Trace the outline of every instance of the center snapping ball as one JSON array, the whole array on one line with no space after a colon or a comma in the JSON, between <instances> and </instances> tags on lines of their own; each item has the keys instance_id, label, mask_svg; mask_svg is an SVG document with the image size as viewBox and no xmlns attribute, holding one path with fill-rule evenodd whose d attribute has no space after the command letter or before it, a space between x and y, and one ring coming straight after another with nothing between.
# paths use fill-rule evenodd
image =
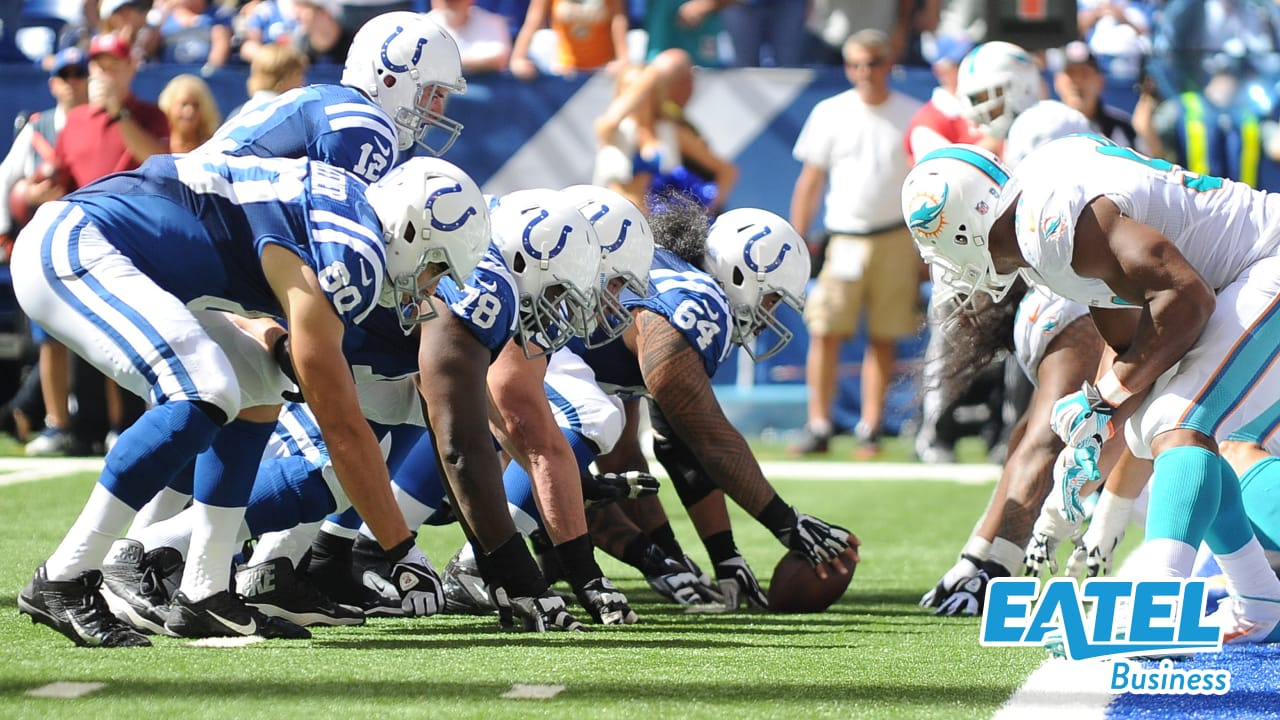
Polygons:
<instances>
[{"instance_id":1,"label":"center snapping ball","mask_svg":"<svg viewBox=\"0 0 1280 720\"><path fill-rule=\"evenodd\" d=\"M788 551L778 562L774 569L767 593L771 611L783 613L815 613L825 611L843 595L852 580L853 570L846 574L840 574L828 566L828 577L824 580L819 578L812 567L804 557L793 551Z\"/></svg>"}]
</instances>

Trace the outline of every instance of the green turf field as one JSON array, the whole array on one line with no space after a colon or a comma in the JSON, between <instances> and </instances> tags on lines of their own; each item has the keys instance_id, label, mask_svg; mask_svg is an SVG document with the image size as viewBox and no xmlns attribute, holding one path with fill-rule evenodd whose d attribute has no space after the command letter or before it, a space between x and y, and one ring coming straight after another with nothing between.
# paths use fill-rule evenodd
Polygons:
<instances>
[{"instance_id":1,"label":"green turf field","mask_svg":"<svg viewBox=\"0 0 1280 720\"><path fill-rule=\"evenodd\" d=\"M15 596L35 566L51 551L80 508L95 477L81 475L0 487L6 523L0 529L0 718L388 718L553 717L576 718L987 718L1044 658L1042 651L978 648L976 619L937 619L916 608L917 598L950 565L991 488L943 482L807 481L800 478L774 478L790 502L853 528L863 541L862 562L847 596L824 615L792 616L756 612L728 615L689 615L659 599L632 569L607 559L604 564L643 618L639 625L576 635L501 634L494 619L452 616L413 620L377 620L360 629L318 629L312 641L270 641L233 649L194 648L177 639L157 638L154 648L117 650L81 649L16 612ZM738 543L764 583L782 549L759 525L740 514L735 516ZM57 681L100 682L105 688L77 700L29 698L26 691ZM456 528L424 530L421 540L438 568L443 566L461 538ZM502 699L516 683L565 686L553 700ZM675 517L677 532L698 561L706 558L686 522Z\"/></svg>"}]
</instances>

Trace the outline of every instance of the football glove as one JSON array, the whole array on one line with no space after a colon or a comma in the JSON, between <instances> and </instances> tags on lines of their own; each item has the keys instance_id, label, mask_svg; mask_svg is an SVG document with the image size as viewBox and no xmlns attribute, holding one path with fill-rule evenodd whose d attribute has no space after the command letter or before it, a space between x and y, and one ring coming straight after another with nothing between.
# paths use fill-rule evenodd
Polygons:
<instances>
[{"instance_id":1,"label":"football glove","mask_svg":"<svg viewBox=\"0 0 1280 720\"><path fill-rule=\"evenodd\" d=\"M441 580L429 561L415 544L401 552L403 545L387 553L392 557L400 556L399 560L394 561L386 577L372 570L366 570L363 574L363 584L375 592L389 605L393 607L398 604L401 611L405 616L429 616L440 612L444 606L444 593Z\"/></svg>"},{"instance_id":2,"label":"football glove","mask_svg":"<svg viewBox=\"0 0 1280 720\"><path fill-rule=\"evenodd\" d=\"M986 588L992 578L1010 576L1008 570L996 562L981 560L965 553L952 569L948 571L934 588L921 599L920 606L925 607L935 607L935 615L944 616L967 615L981 615L984 606Z\"/></svg>"},{"instance_id":3,"label":"football glove","mask_svg":"<svg viewBox=\"0 0 1280 720\"><path fill-rule=\"evenodd\" d=\"M296 389L281 391L282 399L288 402L300 403L305 402L305 398L302 394L291 355L291 349L288 332L278 337L272 346L272 355L283 374L294 384Z\"/></svg>"},{"instance_id":4,"label":"football glove","mask_svg":"<svg viewBox=\"0 0 1280 720\"><path fill-rule=\"evenodd\" d=\"M832 525L810 515L796 513L794 524L789 528L783 530L777 534L778 539L791 550L801 555L813 566L834 561L851 547L857 547L857 539L847 530L837 525Z\"/></svg>"},{"instance_id":5,"label":"football glove","mask_svg":"<svg viewBox=\"0 0 1280 720\"><path fill-rule=\"evenodd\" d=\"M587 583L577 595L579 601L597 623L605 625L632 624L639 620L638 616L629 606L625 595L617 590L608 578L601 577Z\"/></svg>"},{"instance_id":6,"label":"football glove","mask_svg":"<svg viewBox=\"0 0 1280 720\"><path fill-rule=\"evenodd\" d=\"M1059 544L1068 537L1078 541L1081 523L1068 521L1057 506L1055 497L1051 495L1042 506L1040 515L1033 528L1032 536L1025 551L1024 560L1024 575L1037 577L1052 576L1058 572L1058 564L1056 554Z\"/></svg>"},{"instance_id":7,"label":"football glove","mask_svg":"<svg viewBox=\"0 0 1280 720\"><path fill-rule=\"evenodd\" d=\"M500 618L502 617L501 606L502 601L507 602L513 621L518 621L524 631L541 633L553 630L559 630L575 632L584 632L588 630L568 612L564 599L547 589L540 597L505 597L505 592L498 593L500 606ZM514 623L508 626L515 630Z\"/></svg>"},{"instance_id":8,"label":"football glove","mask_svg":"<svg viewBox=\"0 0 1280 720\"><path fill-rule=\"evenodd\" d=\"M1114 435L1112 419L1114 408L1104 400L1094 385L1086 380L1079 391L1065 396L1054 402L1050 423L1051 428L1069 447L1083 447L1091 438L1095 438L1098 445Z\"/></svg>"},{"instance_id":9,"label":"football glove","mask_svg":"<svg viewBox=\"0 0 1280 720\"><path fill-rule=\"evenodd\" d=\"M1123 538L1134 501L1117 496L1104 489L1100 495L1089 526L1082 538L1082 544L1076 548L1068 562L1067 573L1078 579L1109 574L1115 549Z\"/></svg>"},{"instance_id":10,"label":"football glove","mask_svg":"<svg viewBox=\"0 0 1280 720\"><path fill-rule=\"evenodd\" d=\"M659 481L649 473L637 471L628 471L622 473L582 474L582 480L585 508L590 509L600 507L621 499L634 499L654 495L659 491Z\"/></svg>"},{"instance_id":11,"label":"football glove","mask_svg":"<svg viewBox=\"0 0 1280 720\"><path fill-rule=\"evenodd\" d=\"M647 559L644 572L646 580L652 589L667 600L683 605L689 605L718 602L722 599L718 589L712 583L709 577L686 557L687 564L671 558L664 556Z\"/></svg>"},{"instance_id":12,"label":"football glove","mask_svg":"<svg viewBox=\"0 0 1280 720\"><path fill-rule=\"evenodd\" d=\"M768 609L768 599L744 558L739 555L730 558L715 565L715 571L725 608L732 611L746 605L753 608Z\"/></svg>"},{"instance_id":13,"label":"football glove","mask_svg":"<svg viewBox=\"0 0 1280 720\"><path fill-rule=\"evenodd\" d=\"M1087 483L1101 479L1097 461L1098 445L1089 442L1086 447L1077 447L1067 446L1061 450L1053 466L1053 489L1045 504L1052 502L1067 522L1079 525L1083 520L1085 515L1081 493Z\"/></svg>"}]
</instances>

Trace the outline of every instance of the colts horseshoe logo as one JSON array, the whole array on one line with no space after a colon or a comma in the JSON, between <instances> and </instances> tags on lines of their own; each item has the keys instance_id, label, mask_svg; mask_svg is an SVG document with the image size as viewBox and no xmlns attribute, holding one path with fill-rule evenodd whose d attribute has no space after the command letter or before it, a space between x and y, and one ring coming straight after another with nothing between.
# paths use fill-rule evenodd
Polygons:
<instances>
[{"instance_id":1,"label":"colts horseshoe logo","mask_svg":"<svg viewBox=\"0 0 1280 720\"><path fill-rule=\"evenodd\" d=\"M606 252L614 252L624 243L629 229L632 223L629 219L624 219L621 224L617 238L612 244L603 245L604 239L601 237L602 247ZM610 207L602 203L599 208L589 219L590 223L594 225L602 218L610 212Z\"/></svg>"},{"instance_id":2,"label":"colts horseshoe logo","mask_svg":"<svg viewBox=\"0 0 1280 720\"><path fill-rule=\"evenodd\" d=\"M556 257L565 246L568 236L572 231L572 227L567 225L563 226L560 236L554 247L545 255L532 244L531 235L535 226L547 218L549 214L545 209L541 209L536 217L530 220L523 232L522 237L523 248L530 256L539 261L552 259Z\"/></svg>"},{"instance_id":3,"label":"colts horseshoe logo","mask_svg":"<svg viewBox=\"0 0 1280 720\"><path fill-rule=\"evenodd\" d=\"M455 230L464 225L470 217L477 214L477 210L469 205L453 222L445 222L437 218L433 208L436 201L446 194L458 193L462 191L460 184L456 184L433 191L426 200L425 207L430 217L430 223L434 229L447 232Z\"/></svg>"},{"instance_id":4,"label":"colts horseshoe logo","mask_svg":"<svg viewBox=\"0 0 1280 720\"><path fill-rule=\"evenodd\" d=\"M394 63L388 56L388 49L392 42L404 31L402 27L397 26L394 32L384 41L381 51L381 60L385 67L394 72L401 73L409 71L409 65L402 65ZM424 37L418 38L416 47L410 62L415 65L419 62L424 47L428 44L429 40Z\"/></svg>"},{"instance_id":5,"label":"colts horseshoe logo","mask_svg":"<svg viewBox=\"0 0 1280 720\"><path fill-rule=\"evenodd\" d=\"M782 263L788 251L793 249L790 243L784 242L776 258L762 269L756 261L753 255L753 245L772 233L771 228L767 226L748 240L744 249L744 256L745 262L750 269L756 272L770 272L777 269Z\"/></svg>"}]
</instances>

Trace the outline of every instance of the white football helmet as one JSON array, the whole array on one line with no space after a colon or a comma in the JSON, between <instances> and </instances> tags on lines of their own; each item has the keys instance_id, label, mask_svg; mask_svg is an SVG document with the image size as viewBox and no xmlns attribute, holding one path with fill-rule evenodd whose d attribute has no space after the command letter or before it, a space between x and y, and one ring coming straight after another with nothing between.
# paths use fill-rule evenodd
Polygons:
<instances>
[{"instance_id":1,"label":"white football helmet","mask_svg":"<svg viewBox=\"0 0 1280 720\"><path fill-rule=\"evenodd\" d=\"M647 295L649 270L654 252L653 235L647 220L635 205L621 195L609 189L592 185L576 185L561 190L592 225L601 244L602 252L595 330L584 341L588 348L598 347L620 336L631 325L633 318L620 302L617 295L623 287L642 297ZM621 280L621 286L616 291L609 288L614 280Z\"/></svg>"},{"instance_id":2,"label":"white football helmet","mask_svg":"<svg viewBox=\"0 0 1280 720\"><path fill-rule=\"evenodd\" d=\"M977 46L963 59L959 67L956 93L964 108L965 116L987 134L998 139L1004 139L1017 115L1029 108L1041 98L1043 84L1040 71L1031 56L1022 48L1009 42L991 41Z\"/></svg>"},{"instance_id":3,"label":"white football helmet","mask_svg":"<svg viewBox=\"0 0 1280 720\"><path fill-rule=\"evenodd\" d=\"M1020 274L997 274L988 246L987 235L996 217L1001 188L1009 181L1008 171L995 155L977 146L957 144L929 152L909 173L902 188L902 204L904 218L924 260L936 268L940 282L964 297L971 297L978 291L987 293L996 301L1003 299Z\"/></svg>"},{"instance_id":4,"label":"white football helmet","mask_svg":"<svg viewBox=\"0 0 1280 720\"><path fill-rule=\"evenodd\" d=\"M440 155L447 151L462 130L462 125L432 108L438 102L442 104L450 93L464 94L466 90L459 51L453 38L434 21L416 13L397 11L377 16L367 22L355 35L348 53L341 80L341 84L361 90L378 104L395 122L400 151L408 150L416 142L431 154ZM432 127L441 130L438 142L427 143L427 134Z\"/></svg>"},{"instance_id":5,"label":"white football helmet","mask_svg":"<svg viewBox=\"0 0 1280 720\"><path fill-rule=\"evenodd\" d=\"M367 188L366 197L382 222L388 280L379 304L398 308L402 327L408 335L414 326L435 317L436 313L431 304L423 301L431 295L440 277L447 273L461 285L473 271L487 250L490 242L490 220L485 201L476 183L462 170L440 158L412 157ZM423 273L433 264L437 271L428 276Z\"/></svg>"},{"instance_id":6,"label":"white football helmet","mask_svg":"<svg viewBox=\"0 0 1280 720\"><path fill-rule=\"evenodd\" d=\"M806 285L810 276L810 259L806 243L788 222L774 213L762 209L742 208L726 212L719 216L709 229L706 246L706 268L722 287L728 298L734 323L733 338L755 361L767 359L782 350L794 335L775 315L776 304L782 302L799 312L803 310ZM773 344L763 349L756 347L759 333L767 328L777 336Z\"/></svg>"},{"instance_id":7,"label":"white football helmet","mask_svg":"<svg viewBox=\"0 0 1280 720\"><path fill-rule=\"evenodd\" d=\"M601 250L594 228L567 197L555 190L538 189L513 192L501 197L491 211L493 239L516 283L519 294L519 318L517 336L527 356L533 358L554 352L576 335L586 337L590 332L596 305L595 288L599 281Z\"/></svg>"}]
</instances>

